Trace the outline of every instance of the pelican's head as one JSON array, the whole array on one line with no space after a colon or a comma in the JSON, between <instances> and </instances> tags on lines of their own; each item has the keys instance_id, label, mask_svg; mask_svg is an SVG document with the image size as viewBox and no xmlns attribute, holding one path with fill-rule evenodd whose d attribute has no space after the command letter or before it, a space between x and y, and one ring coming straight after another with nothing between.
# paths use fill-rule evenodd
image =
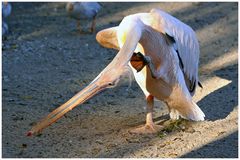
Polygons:
<instances>
[{"instance_id":1,"label":"pelican's head","mask_svg":"<svg viewBox=\"0 0 240 160\"><path fill-rule=\"evenodd\" d=\"M126 64L121 64L116 61L116 59L114 59L97 77L91 82L91 84L93 83L95 84L101 88L105 89L108 88L112 88L116 86L122 77L126 76L130 76L131 74L131 68Z\"/></svg>"}]
</instances>

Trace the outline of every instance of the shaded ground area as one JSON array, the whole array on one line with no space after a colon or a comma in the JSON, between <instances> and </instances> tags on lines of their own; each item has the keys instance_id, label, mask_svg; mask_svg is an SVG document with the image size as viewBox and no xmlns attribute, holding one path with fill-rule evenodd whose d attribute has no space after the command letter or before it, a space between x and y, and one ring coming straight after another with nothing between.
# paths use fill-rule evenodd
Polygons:
<instances>
[{"instance_id":1,"label":"shaded ground area","mask_svg":"<svg viewBox=\"0 0 240 160\"><path fill-rule=\"evenodd\" d=\"M29 138L25 136L27 131L41 118L66 101L93 80L98 74L115 56L116 51L103 48L96 42L95 35L79 35L76 31L76 25L75 21L67 17L64 9L65 3L12 3L14 13L7 19L10 29L10 34L3 39L2 62L2 157L138 157L238 157L238 116L237 112L238 74L237 52L238 40L238 3L102 3L104 8L98 17L97 30L118 25L124 16L139 12L148 12L151 8L158 7L163 9L193 27L196 32L200 42L201 51L200 60L200 79L204 87L203 89L198 89L194 98L207 116L205 122L193 122L183 121L175 125L168 119L167 110L164 104L157 102L155 112L155 121L166 126L165 130L155 135L130 135L127 130L143 124L145 119L145 102L143 93L134 81L129 89L127 80L117 87L106 91L68 113L56 123L45 130L41 135Z\"/></svg>"}]
</instances>

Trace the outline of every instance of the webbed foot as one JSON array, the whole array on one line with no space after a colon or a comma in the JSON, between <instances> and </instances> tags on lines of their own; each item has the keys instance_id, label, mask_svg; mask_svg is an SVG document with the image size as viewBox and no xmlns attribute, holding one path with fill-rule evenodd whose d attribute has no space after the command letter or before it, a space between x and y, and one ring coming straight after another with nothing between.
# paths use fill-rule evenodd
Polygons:
<instances>
[{"instance_id":1,"label":"webbed foot","mask_svg":"<svg viewBox=\"0 0 240 160\"><path fill-rule=\"evenodd\" d=\"M162 130L164 127L160 125L150 124L145 124L145 125L141 127L135 128L129 131L130 133L137 134L154 134Z\"/></svg>"}]
</instances>

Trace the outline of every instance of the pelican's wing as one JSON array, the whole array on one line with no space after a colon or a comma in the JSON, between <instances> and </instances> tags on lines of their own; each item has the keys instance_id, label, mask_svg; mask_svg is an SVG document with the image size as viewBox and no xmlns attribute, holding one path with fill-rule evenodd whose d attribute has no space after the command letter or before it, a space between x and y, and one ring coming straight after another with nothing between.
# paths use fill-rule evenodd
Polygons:
<instances>
[{"instance_id":1,"label":"pelican's wing","mask_svg":"<svg viewBox=\"0 0 240 160\"><path fill-rule=\"evenodd\" d=\"M85 8L85 12L86 12L91 15L94 16L96 16L99 11L100 11L101 7L99 3L95 2L80 2L83 7Z\"/></svg>"},{"instance_id":2,"label":"pelican's wing","mask_svg":"<svg viewBox=\"0 0 240 160\"><path fill-rule=\"evenodd\" d=\"M97 39L98 43L102 45L103 47L110 48L118 50L120 49L118 44L117 33L117 28L119 27L110 27L112 28L105 29L101 31L98 32L96 36L96 41Z\"/></svg>"},{"instance_id":3,"label":"pelican's wing","mask_svg":"<svg viewBox=\"0 0 240 160\"><path fill-rule=\"evenodd\" d=\"M175 42L174 47L175 49L178 53L180 63L182 63L183 67L182 69L184 73L185 77L186 83L190 92L194 93L196 86L198 82L198 69L199 55L200 51L199 48L199 44L196 36L195 33L190 26L187 25L182 22L174 17L164 12L159 9L152 9L150 13L154 18L156 21L156 23L152 25L159 31L168 35L174 38Z\"/></svg>"}]
</instances>

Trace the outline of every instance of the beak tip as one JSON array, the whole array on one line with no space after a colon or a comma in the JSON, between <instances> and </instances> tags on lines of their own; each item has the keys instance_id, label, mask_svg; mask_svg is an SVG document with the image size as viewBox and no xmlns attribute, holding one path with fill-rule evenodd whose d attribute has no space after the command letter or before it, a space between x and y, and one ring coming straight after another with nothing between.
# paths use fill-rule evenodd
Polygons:
<instances>
[{"instance_id":1,"label":"beak tip","mask_svg":"<svg viewBox=\"0 0 240 160\"><path fill-rule=\"evenodd\" d=\"M27 134L28 137L32 136L33 134L32 130L31 132L30 130Z\"/></svg>"}]
</instances>

